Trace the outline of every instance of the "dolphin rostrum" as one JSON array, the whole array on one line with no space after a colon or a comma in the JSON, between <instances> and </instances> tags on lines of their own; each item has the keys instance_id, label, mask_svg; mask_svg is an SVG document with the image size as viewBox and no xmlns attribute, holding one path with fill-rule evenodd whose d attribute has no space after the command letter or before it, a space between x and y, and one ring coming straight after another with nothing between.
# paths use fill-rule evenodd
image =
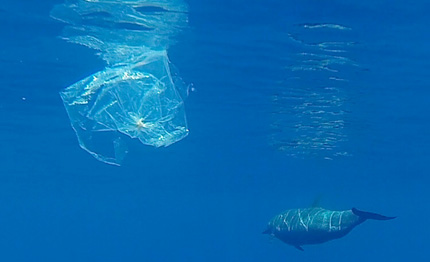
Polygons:
<instances>
[{"instance_id":1,"label":"dolphin rostrum","mask_svg":"<svg viewBox=\"0 0 430 262\"><path fill-rule=\"evenodd\" d=\"M318 244L342 237L349 233L353 228L362 223L368 219L379 220L389 220L396 217L389 217L374 213L361 211L354 208L350 210L338 211L333 211L317 207L288 210L276 216L268 223L267 228L263 233L272 235L284 242L295 247L303 252L302 245Z\"/></svg>"}]
</instances>

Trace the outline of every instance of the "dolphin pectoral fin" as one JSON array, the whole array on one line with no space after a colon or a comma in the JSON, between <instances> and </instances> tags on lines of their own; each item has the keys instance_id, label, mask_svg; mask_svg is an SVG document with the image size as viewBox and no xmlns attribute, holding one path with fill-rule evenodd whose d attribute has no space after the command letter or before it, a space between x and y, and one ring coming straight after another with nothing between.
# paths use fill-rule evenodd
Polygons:
<instances>
[{"instance_id":1,"label":"dolphin pectoral fin","mask_svg":"<svg viewBox=\"0 0 430 262\"><path fill-rule=\"evenodd\" d=\"M365 220L367 219L380 220L390 220L395 218L397 217L390 217L374 213L369 212L361 211L355 208L352 208L352 212L356 215Z\"/></svg>"},{"instance_id":2,"label":"dolphin pectoral fin","mask_svg":"<svg viewBox=\"0 0 430 262\"><path fill-rule=\"evenodd\" d=\"M295 248L301 251L305 251L304 250L301 246L294 246Z\"/></svg>"}]
</instances>

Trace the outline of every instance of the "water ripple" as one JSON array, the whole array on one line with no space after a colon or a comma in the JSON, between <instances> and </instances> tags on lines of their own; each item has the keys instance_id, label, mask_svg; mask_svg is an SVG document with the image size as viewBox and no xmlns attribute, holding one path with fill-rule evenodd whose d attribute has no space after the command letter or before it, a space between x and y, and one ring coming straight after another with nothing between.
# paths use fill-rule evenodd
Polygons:
<instances>
[{"instance_id":1,"label":"water ripple","mask_svg":"<svg viewBox=\"0 0 430 262\"><path fill-rule=\"evenodd\" d=\"M348 55L351 48L357 43L341 37L344 32L353 30L351 28L343 25L327 23L305 23L294 26L288 36L294 52L290 52L284 60L288 63L285 67L285 80L280 81L279 88L272 98L273 110L271 143L277 150L285 151L288 155L301 157L316 156L328 159L349 154L343 146L348 140L346 129L348 125L347 116L349 112L348 107L348 87L351 69L356 70L361 66ZM329 30L332 34L325 34Z\"/></svg>"}]
</instances>

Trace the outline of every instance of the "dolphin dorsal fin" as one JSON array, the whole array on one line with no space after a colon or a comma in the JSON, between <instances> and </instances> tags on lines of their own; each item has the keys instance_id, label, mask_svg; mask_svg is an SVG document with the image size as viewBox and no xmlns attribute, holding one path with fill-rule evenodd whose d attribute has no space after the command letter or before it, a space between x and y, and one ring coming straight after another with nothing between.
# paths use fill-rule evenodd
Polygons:
<instances>
[{"instance_id":1,"label":"dolphin dorsal fin","mask_svg":"<svg viewBox=\"0 0 430 262\"><path fill-rule=\"evenodd\" d=\"M312 203L311 207L314 208L321 207L321 203L322 195L318 195L314 200Z\"/></svg>"}]
</instances>

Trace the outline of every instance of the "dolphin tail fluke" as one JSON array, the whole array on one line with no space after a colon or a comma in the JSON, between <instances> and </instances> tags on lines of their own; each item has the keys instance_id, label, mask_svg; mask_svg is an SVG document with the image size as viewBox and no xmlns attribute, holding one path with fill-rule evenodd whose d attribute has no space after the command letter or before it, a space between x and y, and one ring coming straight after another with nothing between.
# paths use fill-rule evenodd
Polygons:
<instances>
[{"instance_id":1,"label":"dolphin tail fluke","mask_svg":"<svg viewBox=\"0 0 430 262\"><path fill-rule=\"evenodd\" d=\"M374 213L369 212L361 211L355 208L352 208L352 212L356 215L363 219L364 220L370 219L377 220L390 220L395 218L397 217L390 217Z\"/></svg>"}]
</instances>

